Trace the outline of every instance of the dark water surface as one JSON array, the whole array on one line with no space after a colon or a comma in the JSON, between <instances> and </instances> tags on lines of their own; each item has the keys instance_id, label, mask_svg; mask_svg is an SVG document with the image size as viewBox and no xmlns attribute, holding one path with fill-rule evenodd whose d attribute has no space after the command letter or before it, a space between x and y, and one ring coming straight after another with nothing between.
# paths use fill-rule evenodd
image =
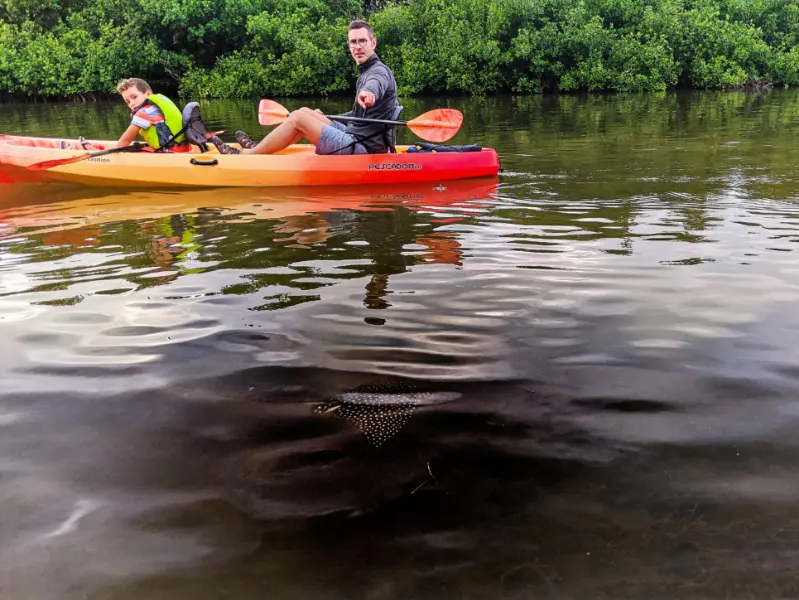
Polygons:
<instances>
[{"instance_id":1,"label":"dark water surface","mask_svg":"<svg viewBox=\"0 0 799 600\"><path fill-rule=\"evenodd\" d=\"M499 180L351 189L137 191L28 186L0 188L0 599L394 599L799 598L799 310L799 174L799 92L728 94L450 100L467 118L455 143L476 142L498 148L504 171ZM0 105L0 132L114 138L124 129L128 111L121 105ZM258 133L254 102L203 104L209 128ZM406 118L447 101L406 101ZM329 112L346 108L333 101L320 103Z\"/></svg>"}]
</instances>

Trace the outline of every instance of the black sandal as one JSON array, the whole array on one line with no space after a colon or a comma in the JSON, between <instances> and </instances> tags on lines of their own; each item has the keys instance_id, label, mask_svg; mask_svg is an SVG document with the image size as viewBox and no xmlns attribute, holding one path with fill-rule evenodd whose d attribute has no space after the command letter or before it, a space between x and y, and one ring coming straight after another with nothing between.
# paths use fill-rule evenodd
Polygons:
<instances>
[{"instance_id":1,"label":"black sandal","mask_svg":"<svg viewBox=\"0 0 799 600\"><path fill-rule=\"evenodd\" d=\"M237 131L235 135L236 138L241 147L245 149L251 149L255 147L255 143L252 140L248 135L248 134L242 131Z\"/></svg>"},{"instance_id":2,"label":"black sandal","mask_svg":"<svg viewBox=\"0 0 799 600\"><path fill-rule=\"evenodd\" d=\"M218 136L213 136L208 140L216 147L220 154L233 155L237 155L241 153L238 149L232 147L223 142Z\"/></svg>"}]
</instances>

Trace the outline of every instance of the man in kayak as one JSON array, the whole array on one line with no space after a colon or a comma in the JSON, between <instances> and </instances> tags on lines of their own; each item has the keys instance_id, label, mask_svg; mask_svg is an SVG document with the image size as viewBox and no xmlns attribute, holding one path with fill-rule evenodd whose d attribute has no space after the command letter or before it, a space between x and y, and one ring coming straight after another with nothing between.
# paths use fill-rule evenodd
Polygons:
<instances>
[{"instance_id":1,"label":"man in kayak","mask_svg":"<svg viewBox=\"0 0 799 600\"><path fill-rule=\"evenodd\" d=\"M351 122L346 126L328 119L321 111L304 107L289 114L288 119L279 125L255 146L245 132L237 132L236 137L244 150L240 151L225 144L217 136L210 139L222 154L270 154L280 151L304 137L315 145L317 154L352 154L385 153L389 148L388 128L381 124ZM377 41L369 24L361 19L350 23L348 30L348 42L349 50L358 67L359 75L356 86L356 97L352 110L345 115L373 119L392 120L397 103L397 89L393 73L379 58L375 51Z\"/></svg>"},{"instance_id":2,"label":"man in kayak","mask_svg":"<svg viewBox=\"0 0 799 600\"><path fill-rule=\"evenodd\" d=\"M118 140L117 147L130 145L140 133L152 151L171 152L192 152L192 147L182 134L183 118L180 109L168 98L161 94L154 94L148 83L140 78L130 78L121 81L116 88L132 111L131 124Z\"/></svg>"}]
</instances>

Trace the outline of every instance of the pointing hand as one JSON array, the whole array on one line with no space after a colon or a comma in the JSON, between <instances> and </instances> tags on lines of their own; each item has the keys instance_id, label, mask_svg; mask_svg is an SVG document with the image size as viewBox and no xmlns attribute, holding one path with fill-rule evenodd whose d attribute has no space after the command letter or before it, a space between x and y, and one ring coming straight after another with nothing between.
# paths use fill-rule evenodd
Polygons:
<instances>
[{"instance_id":1,"label":"pointing hand","mask_svg":"<svg viewBox=\"0 0 799 600\"><path fill-rule=\"evenodd\" d=\"M358 104L363 108L368 108L374 105L376 101L376 97L372 92L366 91L361 91L358 95L357 100Z\"/></svg>"}]
</instances>

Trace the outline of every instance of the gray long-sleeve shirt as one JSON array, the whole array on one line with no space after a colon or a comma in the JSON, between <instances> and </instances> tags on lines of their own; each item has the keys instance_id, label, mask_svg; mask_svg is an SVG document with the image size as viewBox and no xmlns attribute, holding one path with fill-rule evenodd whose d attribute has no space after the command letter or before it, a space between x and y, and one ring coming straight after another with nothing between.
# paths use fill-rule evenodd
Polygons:
<instances>
[{"instance_id":1,"label":"gray long-sleeve shirt","mask_svg":"<svg viewBox=\"0 0 799 600\"><path fill-rule=\"evenodd\" d=\"M394 111L397 104L397 88L393 73L379 58L377 54L373 54L366 62L358 66L359 76L356 85L356 100L352 110L345 114L351 116L376 119L392 120ZM386 135L390 128L381 124L358 123L351 122L347 124L346 130L362 143L370 153L384 153L388 150ZM362 108L357 102L358 94L362 91L369 91L375 95L376 101L374 105L366 109Z\"/></svg>"}]
</instances>

